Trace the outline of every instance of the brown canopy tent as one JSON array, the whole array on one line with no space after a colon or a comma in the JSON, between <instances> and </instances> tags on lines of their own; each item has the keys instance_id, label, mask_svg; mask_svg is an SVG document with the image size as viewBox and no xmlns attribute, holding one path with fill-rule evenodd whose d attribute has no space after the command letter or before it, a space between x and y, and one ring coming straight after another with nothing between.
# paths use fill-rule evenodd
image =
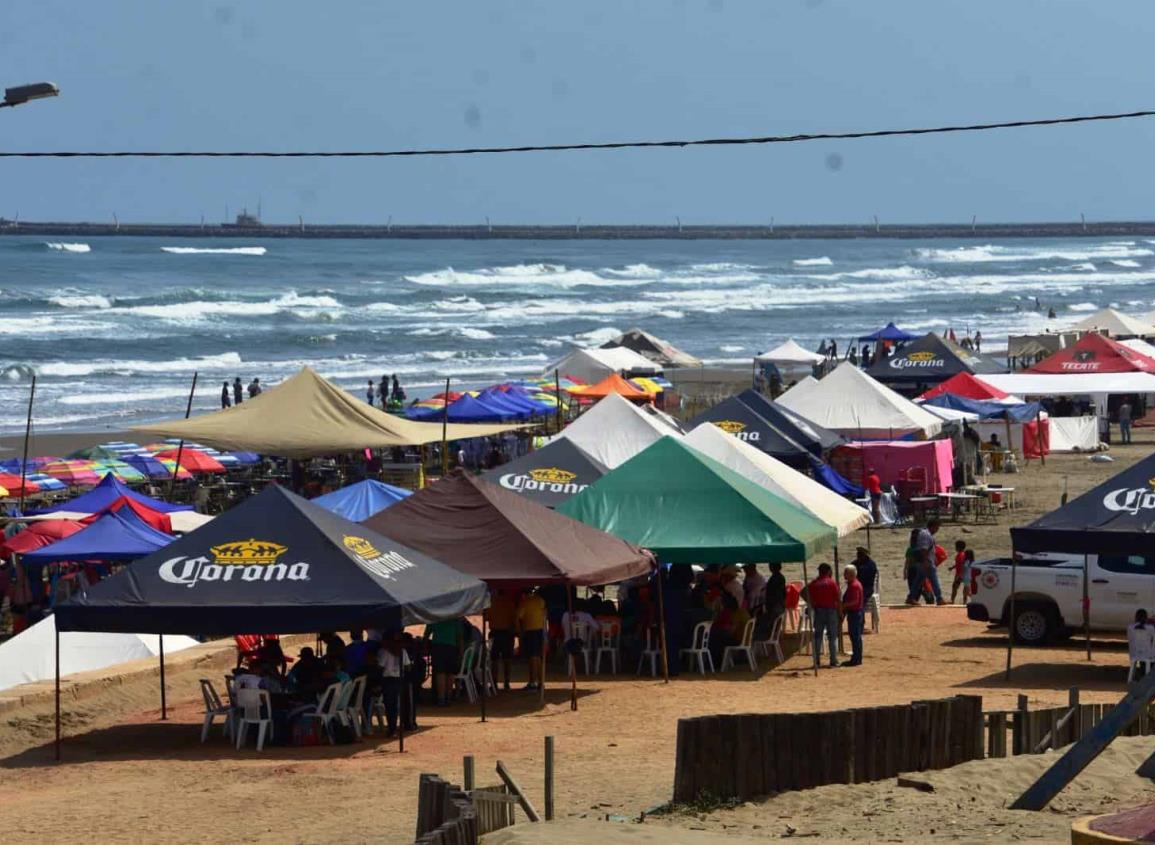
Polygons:
<instances>
[{"instance_id":1,"label":"brown canopy tent","mask_svg":"<svg viewBox=\"0 0 1155 845\"><path fill-rule=\"evenodd\" d=\"M480 478L457 471L367 519L362 524L387 537L442 560L453 568L498 586L561 583L569 587L608 584L651 572L652 556L629 543L542 506Z\"/></svg>"},{"instance_id":2,"label":"brown canopy tent","mask_svg":"<svg viewBox=\"0 0 1155 845\"><path fill-rule=\"evenodd\" d=\"M451 441L491 435L520 427L506 424L488 425L449 424L443 428L442 422L417 422L389 414L362 401L322 377L309 367L304 367L300 372L276 386L266 389L255 398L230 408L186 419L172 420L134 427L134 431L156 436L180 438L225 450L238 450L283 457L302 458L351 452L366 448L421 445L446 439Z\"/></svg>"}]
</instances>

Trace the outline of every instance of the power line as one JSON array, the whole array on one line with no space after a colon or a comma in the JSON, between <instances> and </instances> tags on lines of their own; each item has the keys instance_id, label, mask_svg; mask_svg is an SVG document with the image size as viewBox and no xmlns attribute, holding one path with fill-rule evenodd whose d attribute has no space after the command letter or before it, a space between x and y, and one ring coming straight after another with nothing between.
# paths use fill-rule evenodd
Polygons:
<instances>
[{"instance_id":1,"label":"power line","mask_svg":"<svg viewBox=\"0 0 1155 845\"><path fill-rule=\"evenodd\" d=\"M918 128L742 137L728 137L696 139L631 141L485 147L334 151L22 151L0 152L0 158L374 158L478 155L538 152L565 152L570 151L758 145L829 140L853 140L871 138L941 134L1062 125L1144 118L1155 116L1155 109L1129 112L977 124L952 125L929 128Z\"/></svg>"}]
</instances>

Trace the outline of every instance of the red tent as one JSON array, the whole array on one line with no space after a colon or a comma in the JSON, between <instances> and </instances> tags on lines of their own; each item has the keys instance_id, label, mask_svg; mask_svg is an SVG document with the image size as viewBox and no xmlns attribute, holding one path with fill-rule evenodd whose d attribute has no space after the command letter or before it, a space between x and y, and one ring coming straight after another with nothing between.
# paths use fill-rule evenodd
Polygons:
<instances>
[{"instance_id":1,"label":"red tent","mask_svg":"<svg viewBox=\"0 0 1155 845\"><path fill-rule=\"evenodd\" d=\"M156 530L169 534L173 533L170 518L168 514L154 510L145 505L126 496L122 496L100 511L92 514L82 521L85 525L90 524L106 513L126 508L132 511L143 521Z\"/></svg>"},{"instance_id":2,"label":"red tent","mask_svg":"<svg viewBox=\"0 0 1155 845\"><path fill-rule=\"evenodd\" d=\"M1073 346L1058 351L1027 370L1027 372L1053 374L1142 372L1155 374L1155 359L1150 358L1098 333L1085 333Z\"/></svg>"},{"instance_id":3,"label":"red tent","mask_svg":"<svg viewBox=\"0 0 1155 845\"><path fill-rule=\"evenodd\" d=\"M43 547L76 533L85 527L83 523L71 520L58 519L30 522L27 527L4 542L0 547L0 555L21 554Z\"/></svg>"},{"instance_id":4,"label":"red tent","mask_svg":"<svg viewBox=\"0 0 1155 845\"><path fill-rule=\"evenodd\" d=\"M970 373L965 371L957 374L920 395L917 399L926 400L945 394L950 394L976 400L996 400L1008 398L1009 394L983 382Z\"/></svg>"}]
</instances>

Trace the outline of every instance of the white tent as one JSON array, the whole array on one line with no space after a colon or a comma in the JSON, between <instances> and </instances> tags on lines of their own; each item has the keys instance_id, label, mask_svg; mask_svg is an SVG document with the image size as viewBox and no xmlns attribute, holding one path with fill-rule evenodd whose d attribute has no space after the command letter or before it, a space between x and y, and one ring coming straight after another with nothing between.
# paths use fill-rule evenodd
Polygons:
<instances>
[{"instance_id":1,"label":"white tent","mask_svg":"<svg viewBox=\"0 0 1155 845\"><path fill-rule=\"evenodd\" d=\"M895 439L909 435L930 438L941 430L943 421L926 410L878 382L847 361L799 396L792 390L779 397L778 403L817 424L845 435L861 439Z\"/></svg>"},{"instance_id":2,"label":"white tent","mask_svg":"<svg viewBox=\"0 0 1155 845\"><path fill-rule=\"evenodd\" d=\"M820 382L812 375L806 375L778 397L778 401L788 395L794 400L798 400L807 393Z\"/></svg>"},{"instance_id":3,"label":"white tent","mask_svg":"<svg viewBox=\"0 0 1155 845\"><path fill-rule=\"evenodd\" d=\"M557 437L568 439L607 468L614 469L664 436L681 437L681 432L665 414L651 413L616 394L609 394L564 429Z\"/></svg>"},{"instance_id":4,"label":"white tent","mask_svg":"<svg viewBox=\"0 0 1155 845\"><path fill-rule=\"evenodd\" d=\"M61 675L102 669L132 660L156 656L159 652L159 636L152 634L124 634L81 632L65 632L60 635ZM50 616L0 645L0 691L22 684L52 680L55 676L55 618ZM165 640L165 655L197 645L197 641L188 636L168 635Z\"/></svg>"},{"instance_id":5,"label":"white tent","mask_svg":"<svg viewBox=\"0 0 1155 845\"><path fill-rule=\"evenodd\" d=\"M826 356L807 350L791 338L773 349L756 356L755 361L762 363L771 363L776 365L797 366L803 365L808 366L826 361Z\"/></svg>"},{"instance_id":6,"label":"white tent","mask_svg":"<svg viewBox=\"0 0 1155 845\"><path fill-rule=\"evenodd\" d=\"M1060 418L1051 416L1049 420L1049 447L1051 452L1084 452L1095 451L1099 444L1098 418L1094 416L1068 417Z\"/></svg>"},{"instance_id":7,"label":"white tent","mask_svg":"<svg viewBox=\"0 0 1155 845\"><path fill-rule=\"evenodd\" d=\"M1133 338L1121 341L1121 344L1145 356L1155 359L1155 346L1148 342L1139 338Z\"/></svg>"},{"instance_id":8,"label":"white tent","mask_svg":"<svg viewBox=\"0 0 1155 845\"><path fill-rule=\"evenodd\" d=\"M626 347L587 349L577 348L545 369L544 374L551 375L556 371L563 375L568 375L591 383L599 381L613 373L657 373L662 370L658 365L636 352Z\"/></svg>"},{"instance_id":9,"label":"white tent","mask_svg":"<svg viewBox=\"0 0 1155 845\"><path fill-rule=\"evenodd\" d=\"M1001 390L1021 397L1036 396L1089 396L1094 399L1100 417L1107 413L1107 396L1121 394L1155 394L1155 374L1135 372L1118 373L1081 373L1063 374L1017 373L975 376L980 380Z\"/></svg>"},{"instance_id":10,"label":"white tent","mask_svg":"<svg viewBox=\"0 0 1155 845\"><path fill-rule=\"evenodd\" d=\"M872 522L870 513L856 504L840 496L809 477L710 423L698 426L685 437L686 443L696 450L710 457L756 484L767 489L836 529L839 537L844 537Z\"/></svg>"},{"instance_id":11,"label":"white tent","mask_svg":"<svg viewBox=\"0 0 1155 845\"><path fill-rule=\"evenodd\" d=\"M964 421L973 422L979 420L979 414L958 410L951 408L934 406L918 403L923 409L947 422L958 421Z\"/></svg>"},{"instance_id":12,"label":"white tent","mask_svg":"<svg viewBox=\"0 0 1155 845\"><path fill-rule=\"evenodd\" d=\"M1083 319L1071 326L1070 330L1077 331L1105 331L1113 338L1133 336L1155 336L1155 327L1143 319L1132 317L1121 313L1111 308L1105 308Z\"/></svg>"}]
</instances>

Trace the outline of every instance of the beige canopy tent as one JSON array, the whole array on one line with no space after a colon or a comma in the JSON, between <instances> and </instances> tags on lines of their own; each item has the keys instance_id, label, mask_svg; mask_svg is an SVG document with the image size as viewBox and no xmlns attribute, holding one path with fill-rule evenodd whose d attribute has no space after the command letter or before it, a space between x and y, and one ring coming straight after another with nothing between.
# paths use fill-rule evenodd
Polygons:
<instances>
[{"instance_id":1,"label":"beige canopy tent","mask_svg":"<svg viewBox=\"0 0 1155 845\"><path fill-rule=\"evenodd\" d=\"M225 450L244 450L266 455L296 458L352 452L360 449L418 445L440 441L443 433L441 422L416 422L386 413L358 399L320 376L309 367L278 385L267 389L255 398L231 408L195 417L137 426L133 430L151 435L181 438ZM491 435L521 427L517 425L485 425L449 424L444 433L450 441Z\"/></svg>"}]
</instances>

